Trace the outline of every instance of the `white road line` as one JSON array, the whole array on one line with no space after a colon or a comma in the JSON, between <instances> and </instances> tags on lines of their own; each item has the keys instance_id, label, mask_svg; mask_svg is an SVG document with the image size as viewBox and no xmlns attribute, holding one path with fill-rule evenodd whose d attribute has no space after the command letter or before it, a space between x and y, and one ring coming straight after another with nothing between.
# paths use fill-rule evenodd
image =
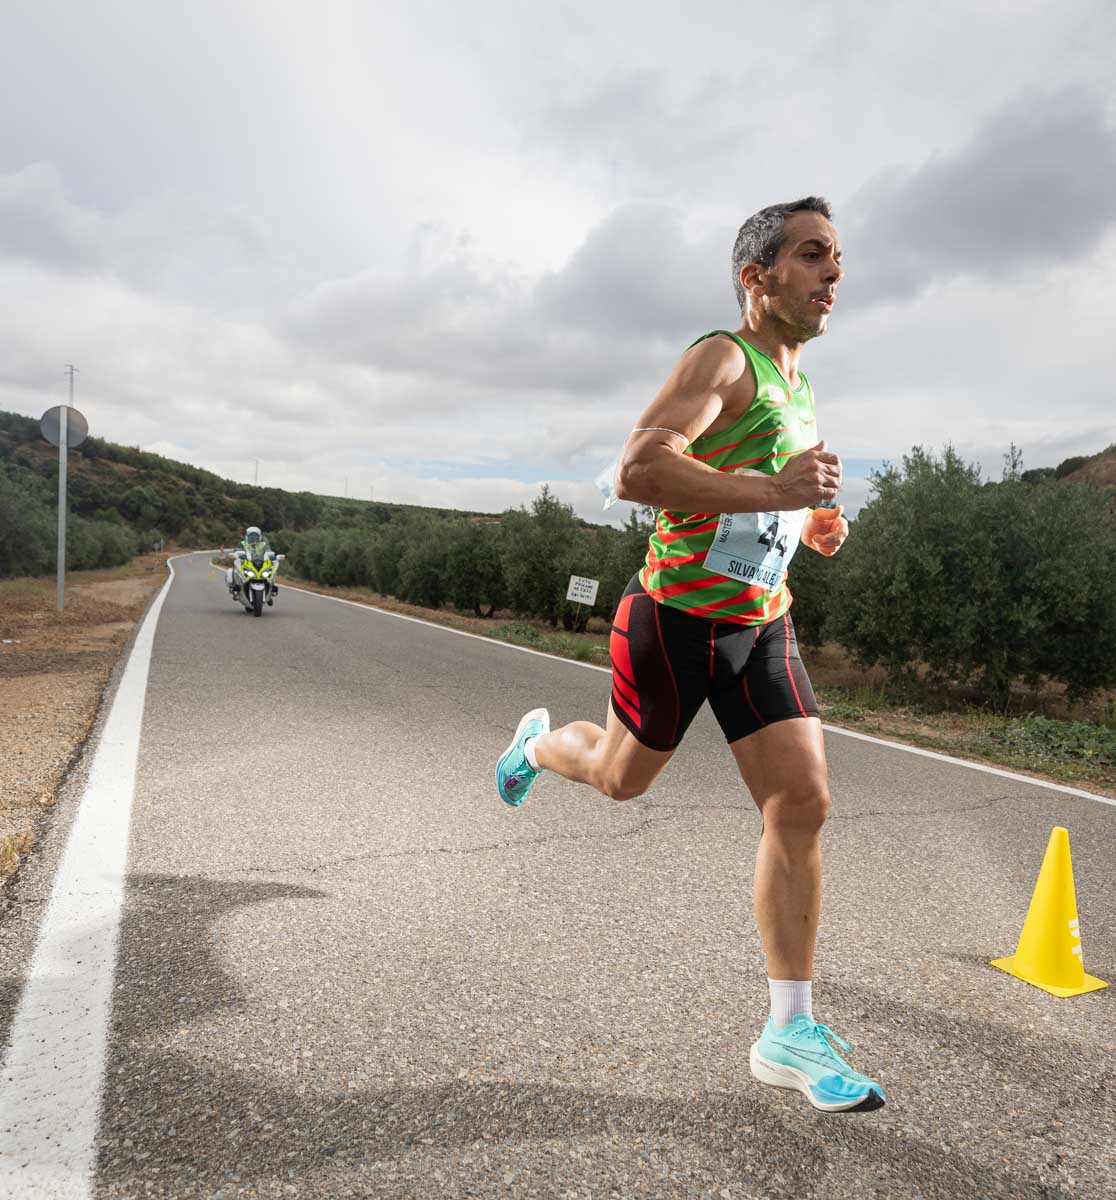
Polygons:
<instances>
[{"instance_id":1,"label":"white road line","mask_svg":"<svg viewBox=\"0 0 1116 1200\"><path fill-rule=\"evenodd\" d=\"M827 732L876 744L900 751L933 759L977 771L1116 807L1116 800L1079 789L1039 779L929 750L875 737L824 723L823 727ZM453 627L390 611L371 605L319 593L303 586L287 584L288 589L426 626L509 649L537 655L548 659L611 674L610 668L584 663L460 630Z\"/></svg>"},{"instance_id":2,"label":"white road line","mask_svg":"<svg viewBox=\"0 0 1116 1200\"><path fill-rule=\"evenodd\" d=\"M1092 793L1079 789L1046 781L987 765L973 762L925 749L870 736L862 733L834 726L823 725L827 731L913 754L934 759L978 771L1056 791L1072 796L1093 800L1116 808L1116 799Z\"/></svg>"},{"instance_id":3,"label":"white road line","mask_svg":"<svg viewBox=\"0 0 1116 1200\"><path fill-rule=\"evenodd\" d=\"M11 1031L11 1040L0 1078L0 1196L14 1200L88 1200L91 1182L124 885L137 760L154 632L175 571L168 561L170 575L142 623L111 706L57 875Z\"/></svg>"},{"instance_id":4,"label":"white road line","mask_svg":"<svg viewBox=\"0 0 1116 1200\"><path fill-rule=\"evenodd\" d=\"M611 674L611 669L570 659L506 642L483 635L474 634L446 625L379 608L373 605L353 601L316 592L301 585L286 584L289 590L337 602L406 621L421 624L431 628L448 632L510 650L526 653L542 657L554 662L563 662L576 667L582 667Z\"/></svg>"}]
</instances>

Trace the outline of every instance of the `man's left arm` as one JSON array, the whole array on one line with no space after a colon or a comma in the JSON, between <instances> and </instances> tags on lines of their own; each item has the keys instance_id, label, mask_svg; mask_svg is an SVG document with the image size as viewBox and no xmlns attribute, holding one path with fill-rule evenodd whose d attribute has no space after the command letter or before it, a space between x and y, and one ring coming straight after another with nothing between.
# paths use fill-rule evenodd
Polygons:
<instances>
[{"instance_id":1,"label":"man's left arm","mask_svg":"<svg viewBox=\"0 0 1116 1200\"><path fill-rule=\"evenodd\" d=\"M843 507L839 505L832 509L820 508L813 509L808 516L802 530L801 540L804 545L829 558L838 551L848 536L849 530L848 522L842 515Z\"/></svg>"}]
</instances>

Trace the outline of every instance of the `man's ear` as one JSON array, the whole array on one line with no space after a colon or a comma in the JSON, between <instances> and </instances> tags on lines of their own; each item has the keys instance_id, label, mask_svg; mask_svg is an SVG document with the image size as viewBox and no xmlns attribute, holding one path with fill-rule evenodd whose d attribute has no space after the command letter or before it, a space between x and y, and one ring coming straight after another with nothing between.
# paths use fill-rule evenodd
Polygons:
<instances>
[{"instance_id":1,"label":"man's ear","mask_svg":"<svg viewBox=\"0 0 1116 1200\"><path fill-rule=\"evenodd\" d=\"M748 263L741 268L740 279L745 292L753 294L763 289L765 278L764 268L755 263Z\"/></svg>"}]
</instances>

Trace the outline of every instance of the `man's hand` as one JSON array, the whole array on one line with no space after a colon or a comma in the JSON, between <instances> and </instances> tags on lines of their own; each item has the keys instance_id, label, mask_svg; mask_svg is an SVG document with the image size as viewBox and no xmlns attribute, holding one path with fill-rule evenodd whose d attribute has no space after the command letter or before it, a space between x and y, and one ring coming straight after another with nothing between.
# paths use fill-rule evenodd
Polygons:
<instances>
[{"instance_id":1,"label":"man's hand","mask_svg":"<svg viewBox=\"0 0 1116 1200\"><path fill-rule=\"evenodd\" d=\"M834 499L839 491L843 474L839 457L827 449L827 442L821 441L816 445L791 457L781 471L770 479L778 501L776 508L787 512Z\"/></svg>"},{"instance_id":2,"label":"man's hand","mask_svg":"<svg viewBox=\"0 0 1116 1200\"><path fill-rule=\"evenodd\" d=\"M809 515L804 525L801 537L802 543L828 558L836 553L848 536L849 530L848 522L842 515L842 505L832 509L814 509Z\"/></svg>"}]
</instances>

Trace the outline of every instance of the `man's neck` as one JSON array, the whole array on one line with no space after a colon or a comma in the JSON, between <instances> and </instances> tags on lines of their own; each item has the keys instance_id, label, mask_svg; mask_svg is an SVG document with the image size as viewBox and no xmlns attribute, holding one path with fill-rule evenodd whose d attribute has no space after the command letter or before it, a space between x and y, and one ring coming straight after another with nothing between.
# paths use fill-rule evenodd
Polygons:
<instances>
[{"instance_id":1,"label":"man's neck","mask_svg":"<svg viewBox=\"0 0 1116 1200\"><path fill-rule=\"evenodd\" d=\"M740 337L770 358L790 385L795 388L798 384L798 363L803 343L790 330L765 318L765 314L748 311L742 317L742 322L738 332Z\"/></svg>"}]
</instances>

